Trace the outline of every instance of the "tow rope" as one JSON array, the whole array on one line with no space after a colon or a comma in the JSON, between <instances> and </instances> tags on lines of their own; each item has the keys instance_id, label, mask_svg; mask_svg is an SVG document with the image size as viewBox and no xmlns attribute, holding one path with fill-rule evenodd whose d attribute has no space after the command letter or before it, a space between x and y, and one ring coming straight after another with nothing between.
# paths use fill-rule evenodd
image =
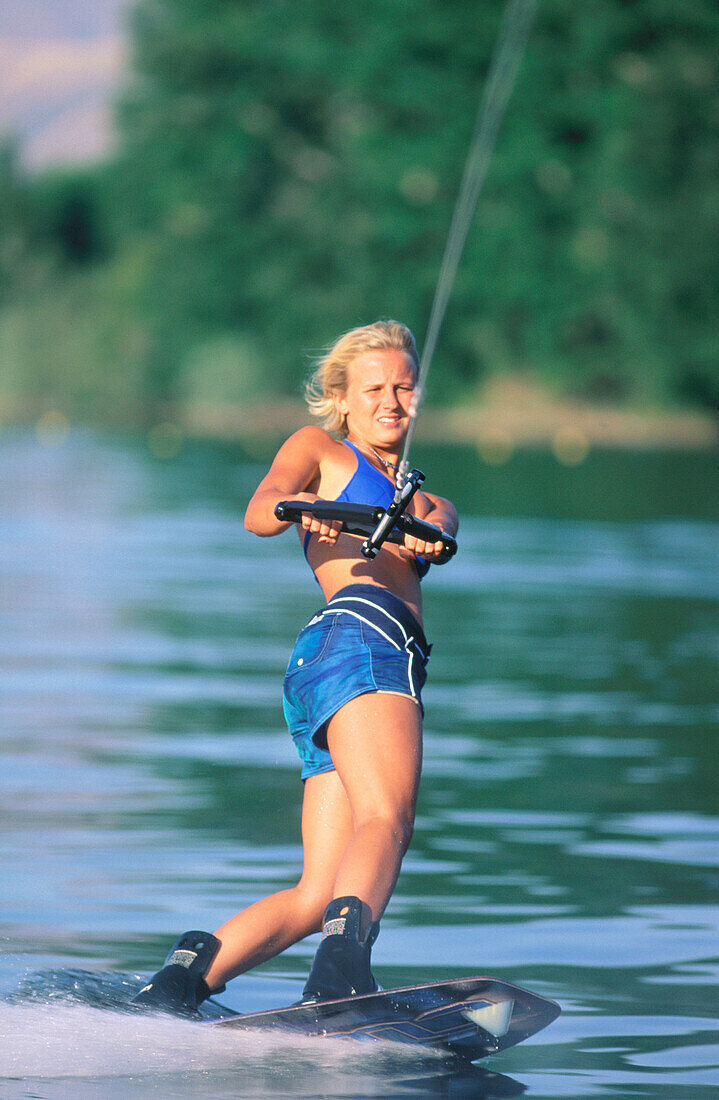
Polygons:
<instances>
[{"instance_id":1,"label":"tow rope","mask_svg":"<svg viewBox=\"0 0 719 1100\"><path fill-rule=\"evenodd\" d=\"M397 472L395 495L373 532L362 544L362 553L369 558L374 558L426 475L416 469L409 470L409 456L419 412L425 392L427 378L469 230L494 150L499 129L516 79L537 8L537 0L509 0L504 12L480 103L478 115L449 229L433 301L416 383L409 412L410 422Z\"/></svg>"},{"instance_id":2,"label":"tow rope","mask_svg":"<svg viewBox=\"0 0 719 1100\"><path fill-rule=\"evenodd\" d=\"M515 83L537 8L537 0L509 0L504 12L480 103L477 120L449 230L434 296L415 389L410 409L410 422L397 475L397 500L402 490L409 466L409 455L419 411L425 392L427 378L467 237L494 150L500 126Z\"/></svg>"}]
</instances>

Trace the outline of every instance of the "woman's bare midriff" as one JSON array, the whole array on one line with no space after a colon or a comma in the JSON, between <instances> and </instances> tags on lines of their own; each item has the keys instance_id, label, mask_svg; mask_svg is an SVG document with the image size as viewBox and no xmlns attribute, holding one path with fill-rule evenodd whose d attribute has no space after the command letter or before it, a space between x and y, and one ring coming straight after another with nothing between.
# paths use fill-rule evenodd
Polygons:
<instances>
[{"instance_id":1,"label":"woman's bare midriff","mask_svg":"<svg viewBox=\"0 0 719 1100\"><path fill-rule=\"evenodd\" d=\"M351 584L361 583L378 585L389 590L406 604L420 624L422 624L422 605L420 583L413 555L394 544L385 544L371 562L361 554L362 538L344 534L339 536L334 546L320 543L316 535L311 538L307 554L308 562L314 571L326 599L330 600L339 590ZM300 542L304 540L304 532L299 528Z\"/></svg>"}]
</instances>

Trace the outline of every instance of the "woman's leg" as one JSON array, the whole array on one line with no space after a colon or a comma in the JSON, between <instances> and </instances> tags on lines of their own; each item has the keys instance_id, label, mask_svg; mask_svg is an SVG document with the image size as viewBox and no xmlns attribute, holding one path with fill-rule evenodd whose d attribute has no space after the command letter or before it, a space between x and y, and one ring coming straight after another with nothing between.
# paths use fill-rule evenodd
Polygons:
<instances>
[{"instance_id":1,"label":"woman's leg","mask_svg":"<svg viewBox=\"0 0 719 1100\"><path fill-rule=\"evenodd\" d=\"M276 893L253 904L226 922L215 934L222 944L204 976L210 989L217 989L237 975L276 955L292 944L321 928L324 909L333 896L337 871L353 832L352 817L345 789L335 770L309 778L305 783L302 817L304 860L302 877L295 887Z\"/></svg>"},{"instance_id":2,"label":"woman's leg","mask_svg":"<svg viewBox=\"0 0 719 1100\"><path fill-rule=\"evenodd\" d=\"M364 904L363 934L370 921L379 920L392 893L412 832L421 765L421 711L412 698L386 693L370 693L355 698L334 715L328 726L328 744L336 769L306 780L302 821L304 871L298 885L258 901L229 920L215 934L222 944L204 977L210 989L216 989L235 976L268 959L305 936L320 929L324 910L332 898L356 895Z\"/></svg>"},{"instance_id":3,"label":"woman's leg","mask_svg":"<svg viewBox=\"0 0 719 1100\"><path fill-rule=\"evenodd\" d=\"M363 934L370 921L380 920L394 887L412 834L422 759L422 720L420 708L410 697L378 692L357 697L340 709L329 722L327 734L329 750L347 796L352 815L353 829L337 867L332 897L353 896L360 898L367 908L363 921Z\"/></svg>"}]
</instances>

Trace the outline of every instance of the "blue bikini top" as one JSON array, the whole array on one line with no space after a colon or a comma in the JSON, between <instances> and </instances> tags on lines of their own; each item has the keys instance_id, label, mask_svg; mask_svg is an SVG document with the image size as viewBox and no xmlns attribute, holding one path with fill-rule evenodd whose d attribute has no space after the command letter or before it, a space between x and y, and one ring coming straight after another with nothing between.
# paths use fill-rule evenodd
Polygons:
<instances>
[{"instance_id":1,"label":"blue bikini top","mask_svg":"<svg viewBox=\"0 0 719 1100\"><path fill-rule=\"evenodd\" d=\"M344 444L354 453L357 459L357 468L344 488L335 499L339 501L377 505L387 508L393 499L395 491L394 485L375 467L357 447L348 440L343 440ZM424 577L431 565L419 556L415 556L415 563L420 580ZM311 534L309 530L305 535L303 548L306 557Z\"/></svg>"}]
</instances>

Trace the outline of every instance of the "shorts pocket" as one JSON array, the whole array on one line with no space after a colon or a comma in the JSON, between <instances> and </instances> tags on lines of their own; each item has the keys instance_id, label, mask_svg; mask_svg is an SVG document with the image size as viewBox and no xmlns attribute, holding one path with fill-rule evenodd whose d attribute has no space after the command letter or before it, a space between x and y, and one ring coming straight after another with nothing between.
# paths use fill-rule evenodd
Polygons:
<instances>
[{"instance_id":1,"label":"shorts pocket","mask_svg":"<svg viewBox=\"0 0 719 1100\"><path fill-rule=\"evenodd\" d=\"M313 666L322 660L330 644L336 623L336 616L324 616L318 621L310 624L302 630L298 636L289 661L286 673L286 679L294 674Z\"/></svg>"}]
</instances>

